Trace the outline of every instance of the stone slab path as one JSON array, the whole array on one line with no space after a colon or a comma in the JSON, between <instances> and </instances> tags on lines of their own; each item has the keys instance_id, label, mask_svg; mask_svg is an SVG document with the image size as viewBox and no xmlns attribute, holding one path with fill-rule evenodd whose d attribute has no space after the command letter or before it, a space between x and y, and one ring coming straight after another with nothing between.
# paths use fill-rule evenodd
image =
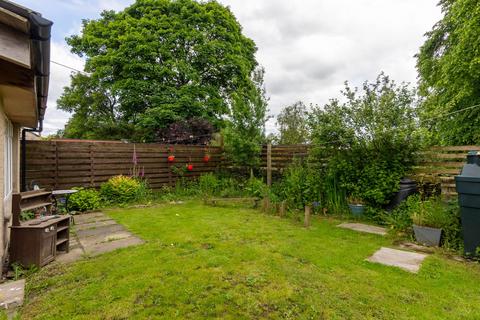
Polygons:
<instances>
[{"instance_id":1,"label":"stone slab path","mask_svg":"<svg viewBox=\"0 0 480 320\"><path fill-rule=\"evenodd\" d=\"M24 295L25 279L7 282L0 285L0 308L5 309L8 316L8 318L12 318L16 308L22 305L24 300Z\"/></svg>"},{"instance_id":2,"label":"stone slab path","mask_svg":"<svg viewBox=\"0 0 480 320\"><path fill-rule=\"evenodd\" d=\"M360 232L375 234L383 236L387 234L387 230L385 228L359 223L343 223L339 225L338 226L338 227L352 230Z\"/></svg>"},{"instance_id":3,"label":"stone slab path","mask_svg":"<svg viewBox=\"0 0 480 320\"><path fill-rule=\"evenodd\" d=\"M388 248L383 247L376 252L370 257L366 260L375 263L379 263L384 265L397 267L409 272L416 273L420 270L421 265L424 260L428 255L426 254L419 253Z\"/></svg>"},{"instance_id":4,"label":"stone slab path","mask_svg":"<svg viewBox=\"0 0 480 320\"><path fill-rule=\"evenodd\" d=\"M78 215L74 217L75 224L72 228L69 253L64 254L57 257L56 261L66 263L75 261L86 255L93 256L118 249L143 243L143 241L129 232L121 225L117 223L112 219L100 212L91 213Z\"/></svg>"}]
</instances>

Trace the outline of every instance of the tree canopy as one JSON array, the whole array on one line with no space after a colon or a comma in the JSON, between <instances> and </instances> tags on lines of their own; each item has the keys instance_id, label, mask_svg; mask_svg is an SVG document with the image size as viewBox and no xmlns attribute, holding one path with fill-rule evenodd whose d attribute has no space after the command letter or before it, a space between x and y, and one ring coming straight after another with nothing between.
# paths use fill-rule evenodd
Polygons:
<instances>
[{"instance_id":1,"label":"tree canopy","mask_svg":"<svg viewBox=\"0 0 480 320\"><path fill-rule=\"evenodd\" d=\"M392 195L398 188L399 181L408 171L414 162L416 152L423 142L416 115L416 107L415 90L410 89L407 84L397 84L382 73L377 78L375 82L365 82L360 90L356 88L351 88L347 82L343 92L343 101L334 98L326 105L322 107L315 107L309 115L309 123L313 145L312 156L318 159L328 159L328 165L324 168L326 176L336 180L339 184L348 194L362 199L370 204L377 206L386 204Z\"/></svg>"},{"instance_id":2,"label":"tree canopy","mask_svg":"<svg viewBox=\"0 0 480 320\"><path fill-rule=\"evenodd\" d=\"M66 38L74 53L86 57L85 74L73 74L71 85L67 87L58 102L59 109L74 113L65 129L65 136L77 138L115 139L126 138L141 141L151 141L163 129L176 122L191 118L206 119L217 128L222 127L226 118L232 114L233 100L240 96L247 100L256 99L253 73L257 66L255 58L256 47L253 41L242 34L242 28L230 10L215 1L199 2L192 0L137 0L134 4L120 12L104 11L98 20L84 20L81 34Z\"/></svg>"},{"instance_id":3,"label":"tree canopy","mask_svg":"<svg viewBox=\"0 0 480 320\"><path fill-rule=\"evenodd\" d=\"M477 144L480 140L480 131L472 129L480 126L480 2L476 0L443 0L439 3L445 16L426 34L427 39L417 56L417 67L419 74L420 94L424 97L422 117L426 120L425 124L436 133L437 143L448 144Z\"/></svg>"},{"instance_id":4,"label":"tree canopy","mask_svg":"<svg viewBox=\"0 0 480 320\"><path fill-rule=\"evenodd\" d=\"M265 72L263 68L257 68L254 73L253 78L254 86L248 91L244 93L237 93L233 95L232 108L232 114L225 129L225 149L231 161L235 164L251 168L259 164L261 148L262 143L265 142L265 123L268 119L268 99L266 96L266 91L264 85L264 74Z\"/></svg>"},{"instance_id":5,"label":"tree canopy","mask_svg":"<svg viewBox=\"0 0 480 320\"><path fill-rule=\"evenodd\" d=\"M280 113L277 117L277 123L279 131L278 144L302 144L307 142L309 134L307 122L308 113L306 107L303 102L299 101L291 105L284 107Z\"/></svg>"}]
</instances>

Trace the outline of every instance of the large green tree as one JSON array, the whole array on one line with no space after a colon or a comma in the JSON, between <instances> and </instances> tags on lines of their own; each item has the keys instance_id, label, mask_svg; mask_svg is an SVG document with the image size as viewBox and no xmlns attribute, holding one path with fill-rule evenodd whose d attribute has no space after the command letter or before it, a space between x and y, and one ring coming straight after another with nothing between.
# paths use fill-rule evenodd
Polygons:
<instances>
[{"instance_id":1,"label":"large green tree","mask_svg":"<svg viewBox=\"0 0 480 320\"><path fill-rule=\"evenodd\" d=\"M280 113L277 117L277 124L279 131L278 143L287 145L292 144L303 144L307 142L309 135L307 123L308 113L306 107L303 102L299 101L291 105L284 107Z\"/></svg>"},{"instance_id":2,"label":"large green tree","mask_svg":"<svg viewBox=\"0 0 480 320\"><path fill-rule=\"evenodd\" d=\"M347 82L342 94L344 99L333 99L323 107L314 107L309 116L309 123L313 146L312 155L318 162L328 162L321 170L325 170L324 175L328 181L335 181L349 194L377 206L386 204L393 193L397 190L400 179L405 175L414 163L415 155L422 143L423 136L418 127L415 92L406 84L397 84L382 73L377 78L375 82L365 82L360 89L350 87Z\"/></svg>"},{"instance_id":3,"label":"large green tree","mask_svg":"<svg viewBox=\"0 0 480 320\"><path fill-rule=\"evenodd\" d=\"M225 140L225 148L227 155L234 164L241 166L253 168L259 164L262 145L265 140L265 124L268 119L268 101L265 88L263 84L265 71L261 66L254 71L253 78L253 85L247 90L243 92L238 92L233 95L232 104L232 112L224 132Z\"/></svg>"},{"instance_id":4,"label":"large green tree","mask_svg":"<svg viewBox=\"0 0 480 320\"><path fill-rule=\"evenodd\" d=\"M475 129L480 126L480 2L476 0L443 0L439 3L445 16L426 34L427 39L417 56L417 66L419 74L420 93L424 98L422 115L425 123L435 134L436 142L444 144L478 144L480 140L480 131Z\"/></svg>"},{"instance_id":5,"label":"large green tree","mask_svg":"<svg viewBox=\"0 0 480 320\"><path fill-rule=\"evenodd\" d=\"M192 0L137 0L134 4L120 12L104 11L98 20L84 20L81 34L68 37L67 41L74 53L86 57L85 74L73 74L71 86L66 89L58 102L59 108L74 113L65 130L67 137L112 139L121 138L151 141L159 130L174 122L192 118L206 119L218 127L222 126L226 117L231 114L233 102L239 95L248 100L253 97L249 93L254 86L253 74L257 64L255 57L256 48L254 42L242 34L242 28L229 9L215 1L199 2Z\"/></svg>"}]
</instances>

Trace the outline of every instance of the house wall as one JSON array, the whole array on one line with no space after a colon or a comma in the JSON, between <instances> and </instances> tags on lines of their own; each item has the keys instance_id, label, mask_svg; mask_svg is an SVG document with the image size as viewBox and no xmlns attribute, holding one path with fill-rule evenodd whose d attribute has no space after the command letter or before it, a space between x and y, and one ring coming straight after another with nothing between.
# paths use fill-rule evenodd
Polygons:
<instances>
[{"instance_id":1,"label":"house wall","mask_svg":"<svg viewBox=\"0 0 480 320\"><path fill-rule=\"evenodd\" d=\"M19 141L20 127L14 124L13 127L12 160L12 179L13 189L9 196L6 197L5 192L5 160L6 152L5 137L7 133L7 124L9 120L5 114L2 101L2 97L0 95L0 257L3 260L7 248L9 236L9 226L11 223L11 193L19 192L19 179L20 181L19 170L20 156Z\"/></svg>"}]
</instances>

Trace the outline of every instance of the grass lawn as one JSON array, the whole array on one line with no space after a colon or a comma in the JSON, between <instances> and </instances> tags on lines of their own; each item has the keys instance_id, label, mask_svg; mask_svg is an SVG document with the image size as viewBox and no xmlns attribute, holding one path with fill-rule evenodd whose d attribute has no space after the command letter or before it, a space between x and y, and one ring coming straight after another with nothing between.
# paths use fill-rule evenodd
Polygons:
<instances>
[{"instance_id":1,"label":"grass lawn","mask_svg":"<svg viewBox=\"0 0 480 320\"><path fill-rule=\"evenodd\" d=\"M435 254L427 258L419 274L414 275L395 268L369 263L363 260L382 246L390 246L390 240L379 236L358 233L334 227L339 222L315 217L312 228L305 230L299 223L266 215L248 209L207 207L195 201L180 205L164 205L153 208L112 210L106 213L147 241L144 245L119 250L58 269L48 268L41 271L28 280L27 288L29 299L22 311L22 319L202 319L209 318L234 319L480 319L480 266L452 261Z\"/></svg>"}]
</instances>

